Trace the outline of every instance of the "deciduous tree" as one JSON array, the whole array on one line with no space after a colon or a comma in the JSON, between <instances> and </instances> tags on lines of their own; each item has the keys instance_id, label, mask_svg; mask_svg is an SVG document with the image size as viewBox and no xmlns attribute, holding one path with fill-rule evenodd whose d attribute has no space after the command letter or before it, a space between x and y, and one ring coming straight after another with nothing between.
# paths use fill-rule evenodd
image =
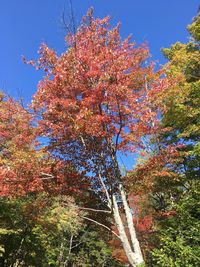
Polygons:
<instances>
[{"instance_id":1,"label":"deciduous tree","mask_svg":"<svg viewBox=\"0 0 200 267\"><path fill-rule=\"evenodd\" d=\"M59 55L45 44L41 45L39 63L29 62L44 70L46 74L43 80L39 82L38 90L34 97L32 106L41 119L39 123L42 134L49 138L48 151L64 160L71 161L77 169L86 172L92 181L92 189L105 194L100 196L103 203L107 203L108 211L113 214L113 218L118 231L118 235L129 262L134 267L144 263L143 257L133 221L133 215L128 202L124 184L124 179L121 173L118 162L118 153L139 151L143 146L142 139L144 135L148 136L156 131L158 118L156 102L157 94L168 87L168 80L160 77L160 73L154 73L153 64L149 62L149 52L146 44L138 46L130 42L130 37L122 41L119 31L119 25L112 29L110 27L110 17L94 19L91 10L83 19L75 34L68 34L66 38L66 51ZM120 214L122 209L126 216L126 223L122 219ZM125 225L128 225L130 240L125 230Z\"/></svg>"}]
</instances>

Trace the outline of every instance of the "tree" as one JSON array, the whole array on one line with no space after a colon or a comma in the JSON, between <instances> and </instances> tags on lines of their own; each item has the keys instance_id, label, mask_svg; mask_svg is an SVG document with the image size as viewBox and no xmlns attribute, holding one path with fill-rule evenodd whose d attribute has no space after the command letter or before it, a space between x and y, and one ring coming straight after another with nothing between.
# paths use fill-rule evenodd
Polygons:
<instances>
[{"instance_id":1,"label":"tree","mask_svg":"<svg viewBox=\"0 0 200 267\"><path fill-rule=\"evenodd\" d=\"M156 98L158 93L168 87L168 79L160 79L160 73L153 73L153 63L148 64L149 52L146 45L136 46L128 38L123 41L120 37L118 26L110 30L109 17L94 19L90 10L75 34L68 34L66 38L67 49L62 55L58 56L55 51L42 44L40 51L40 57L38 61L37 68L43 68L46 74L43 80L39 83L37 92L34 97L32 106L41 119L39 125L42 135L49 137L48 151L53 155L65 160L72 162L75 168L86 173L91 180L93 190L101 193L101 203L107 203L108 210L103 212L111 213L118 231L117 235L121 242L129 262L133 266L138 266L144 262L141 250L133 222L133 215L128 202L125 190L124 179L119 167L118 158L119 153L138 151L143 147L142 139L144 135L149 136L152 132L156 131L158 118L157 113ZM120 213L123 209L126 216L126 222L122 221ZM130 240L124 228L127 223Z\"/></svg>"},{"instance_id":2,"label":"tree","mask_svg":"<svg viewBox=\"0 0 200 267\"><path fill-rule=\"evenodd\" d=\"M160 132L154 137L154 142L152 146L154 149L154 154L147 159L143 165L137 167L132 177L132 188L136 186L141 190L143 184L145 193L149 193L152 205L155 210L154 219L156 226L156 240L155 249L152 253L152 262L149 266L198 266L200 261L199 256L199 185L199 155L199 102L200 98L199 89L199 62L199 41L198 36L199 30L199 13L193 23L188 27L193 37L189 43L183 44L178 42L168 49L163 49L164 54L169 60L164 68L167 76L171 79L177 79L178 83L174 86L170 87L159 95L161 99L160 104L162 115Z\"/></svg>"},{"instance_id":3,"label":"tree","mask_svg":"<svg viewBox=\"0 0 200 267\"><path fill-rule=\"evenodd\" d=\"M72 200L66 197L53 197L43 193L43 194L34 195L34 194L21 197L1 198L0 203L1 217L0 240L1 248L2 248L0 257L1 265L5 267L10 266L65 266L62 263L66 261L67 253L63 257L63 245L65 245L68 250L70 237L72 235L77 235L81 224L81 218L79 217L78 210L73 204ZM62 206L64 202L66 206Z\"/></svg>"},{"instance_id":4,"label":"tree","mask_svg":"<svg viewBox=\"0 0 200 267\"><path fill-rule=\"evenodd\" d=\"M170 266L171 267L179 266L184 267L192 266L194 267L199 265L200 261L199 252L200 244L199 227L200 229L199 216L200 218L199 208L200 194L199 196L200 189L200 185L199 181L193 182L186 192L181 194L178 201L171 205L170 210L174 209L174 213L167 212L169 215L162 219L159 223L159 227L157 235L159 241L157 247L152 252L152 266L166 267Z\"/></svg>"},{"instance_id":5,"label":"tree","mask_svg":"<svg viewBox=\"0 0 200 267\"><path fill-rule=\"evenodd\" d=\"M93 212L93 205L98 205L99 209L104 207L99 205L98 196L89 190L90 179L85 179L84 174L76 171L73 165L68 161L61 160L57 157L52 157L37 139L39 130L33 114L29 109L25 109L19 102L1 93L0 102L0 110L1 114L0 123L0 211L0 265L5 267L10 266L66 266L72 264L79 266L92 266L102 264L109 264L112 266L121 266L112 256L111 251L107 243L111 237L110 233L102 236L101 232L94 227L90 227L90 222L83 225L83 218L87 218L87 213ZM102 218L99 223L110 225L107 219ZM88 209L83 209L87 202ZM95 239L100 240L97 243ZM91 254L87 252L90 250Z\"/></svg>"},{"instance_id":6,"label":"tree","mask_svg":"<svg viewBox=\"0 0 200 267\"><path fill-rule=\"evenodd\" d=\"M82 183L82 187L87 187L88 183L84 182L84 176L76 171L75 171L74 166L67 162L65 163L57 158L52 158L51 156L44 148L37 138L39 129L37 127L34 116L29 110L24 108L23 105L2 93L0 94L0 110L1 114L0 123L0 182L1 186L0 196L14 195L17 196L25 195L31 192L50 192L55 195L59 193L70 195L75 192L78 193L80 190L78 179Z\"/></svg>"},{"instance_id":7,"label":"tree","mask_svg":"<svg viewBox=\"0 0 200 267\"><path fill-rule=\"evenodd\" d=\"M21 197L6 197L0 199L1 222L0 233L0 264L2 267L17 266L39 266L43 267L48 266L62 267L67 266L101 266L104 264L110 266L122 267L123 266L112 257L111 249L109 247L106 240L107 236L100 234L98 230L92 225L83 223L82 215L86 215L85 211L80 211L72 198L61 195L54 197L45 193L41 193L36 195L31 194Z\"/></svg>"}]
</instances>

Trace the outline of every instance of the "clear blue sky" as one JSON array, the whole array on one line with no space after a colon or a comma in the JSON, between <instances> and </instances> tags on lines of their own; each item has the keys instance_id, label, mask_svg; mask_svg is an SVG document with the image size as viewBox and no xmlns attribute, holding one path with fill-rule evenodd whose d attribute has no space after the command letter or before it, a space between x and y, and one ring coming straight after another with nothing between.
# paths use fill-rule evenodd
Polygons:
<instances>
[{"instance_id":1,"label":"clear blue sky","mask_svg":"<svg viewBox=\"0 0 200 267\"><path fill-rule=\"evenodd\" d=\"M61 25L61 15L64 9L68 14L69 8L68 0L0 0L0 31L1 35L0 44L0 87L11 95L16 96L19 91L24 97L26 102L30 100L31 96L36 90L38 82L42 74L36 71L30 66L28 66L22 62L21 57L23 54L29 59L36 58L40 43L45 41L50 46L60 52L64 51L64 32ZM148 41L153 58L159 60L160 64L164 62L160 50L161 47L167 47L177 41L186 42L188 34L185 27L191 22L192 17L196 15L199 2L198 0L106 0L72 0L76 16L78 21L84 15L89 7L93 5L96 16L101 16L110 15L114 24L119 21L122 23L121 34L124 38L131 33L134 40L139 43L144 41Z\"/></svg>"}]
</instances>

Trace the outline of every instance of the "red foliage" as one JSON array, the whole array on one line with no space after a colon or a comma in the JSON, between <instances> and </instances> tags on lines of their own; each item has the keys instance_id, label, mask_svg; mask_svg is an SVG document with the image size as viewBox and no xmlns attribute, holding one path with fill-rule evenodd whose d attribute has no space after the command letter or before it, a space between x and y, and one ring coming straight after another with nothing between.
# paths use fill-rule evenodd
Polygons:
<instances>
[{"instance_id":1,"label":"red foliage","mask_svg":"<svg viewBox=\"0 0 200 267\"><path fill-rule=\"evenodd\" d=\"M160 216L163 217L172 217L176 215L176 211L175 210L171 210L169 211L164 211L159 213Z\"/></svg>"},{"instance_id":2,"label":"red foliage","mask_svg":"<svg viewBox=\"0 0 200 267\"><path fill-rule=\"evenodd\" d=\"M22 195L31 192L36 192L47 191L53 194L60 193L66 193L71 194L80 190L80 188L85 186L83 176L77 173L69 162L54 159L40 146L37 140L38 129L33 125L33 116L17 102L10 98L3 100L3 96L0 105L0 111L1 115L0 122L0 196L13 195Z\"/></svg>"},{"instance_id":3,"label":"red foliage","mask_svg":"<svg viewBox=\"0 0 200 267\"><path fill-rule=\"evenodd\" d=\"M172 183L178 182L180 177L171 167L174 163L181 162L183 159L183 155L186 155L180 150L183 146L175 145L170 145L165 148L161 150L157 154L152 156L148 159L142 164L138 164L134 170L129 172L126 179L127 186L131 192L142 194L147 194L154 191L158 189L155 185L158 180L162 181L162 186L166 186Z\"/></svg>"},{"instance_id":4,"label":"red foliage","mask_svg":"<svg viewBox=\"0 0 200 267\"><path fill-rule=\"evenodd\" d=\"M60 56L56 55L55 51L49 48L44 43L41 47L40 52L41 57L38 61L38 67L44 69L46 73L45 78L39 83L37 92L34 98L33 105L34 109L41 113L43 120L39 123L44 134L58 140L58 143L75 140L81 136L89 136L101 138L117 138L116 145L117 149L124 150L133 150L141 145L140 140L141 136L152 133L157 127L157 109L155 100L158 93L165 89L168 85L167 79L159 80L160 73L155 74L153 71L153 64L146 65L149 56L149 52L147 46L143 45L136 47L135 44L130 42L130 37L122 41L119 32L119 25L112 29L109 26L109 17L102 19L94 19L90 16L83 19L83 22L74 35L67 35L66 40L68 49Z\"/></svg>"},{"instance_id":5,"label":"red foliage","mask_svg":"<svg viewBox=\"0 0 200 267\"><path fill-rule=\"evenodd\" d=\"M108 17L95 19L89 13L83 20L75 35L69 34L66 38L67 51L58 56L55 51L43 44L39 52L41 57L35 65L45 71L45 78L39 82L37 91L34 97L32 107L42 118L39 123L42 134L51 140L49 148L67 157L72 158L74 162L78 162L79 166L89 173L94 174L93 185L98 183L96 178L100 172L105 183L112 192L117 188L120 175L116 175L118 168L114 158L118 151L139 151L143 146L141 139L144 135L149 135L156 132L158 128L158 94L162 93L170 84L167 78L160 79L161 73L154 73L154 63L149 63L149 51L146 44L137 46L128 39L122 40L119 33L119 24L111 30ZM150 217L143 217L139 223L141 231L146 231L150 229L151 221Z\"/></svg>"},{"instance_id":6,"label":"red foliage","mask_svg":"<svg viewBox=\"0 0 200 267\"><path fill-rule=\"evenodd\" d=\"M129 194L128 201L129 199L129 204L133 212L133 218L136 229L140 234L141 236L143 233L145 234L152 231L153 225L153 220L152 211L148 204L148 197L147 195L139 194L137 195Z\"/></svg>"}]
</instances>

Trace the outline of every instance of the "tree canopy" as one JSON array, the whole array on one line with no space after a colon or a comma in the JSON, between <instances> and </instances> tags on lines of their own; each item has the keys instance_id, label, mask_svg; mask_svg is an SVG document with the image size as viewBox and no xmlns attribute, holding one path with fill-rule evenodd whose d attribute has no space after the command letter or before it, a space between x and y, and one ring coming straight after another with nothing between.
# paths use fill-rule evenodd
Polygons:
<instances>
[{"instance_id":1,"label":"tree canopy","mask_svg":"<svg viewBox=\"0 0 200 267\"><path fill-rule=\"evenodd\" d=\"M28 63L43 71L44 75L29 107L24 107L23 103L1 93L0 98L0 206L1 213L0 234L0 262L3 267L20 266L117 266L141 266L180 267L196 266L200 263L199 252L199 151L199 117L200 76L199 43L199 13L188 27L192 39L185 44L179 42L162 50L168 61L162 69L156 71L146 44L136 45L129 37L123 40L120 35L120 24L113 28L110 25L110 17L94 18L91 8L74 34L69 32L65 38L66 50L60 55L43 43L39 51L39 59ZM134 169L128 171L120 166L120 155L138 157L138 163Z\"/></svg>"}]
</instances>

